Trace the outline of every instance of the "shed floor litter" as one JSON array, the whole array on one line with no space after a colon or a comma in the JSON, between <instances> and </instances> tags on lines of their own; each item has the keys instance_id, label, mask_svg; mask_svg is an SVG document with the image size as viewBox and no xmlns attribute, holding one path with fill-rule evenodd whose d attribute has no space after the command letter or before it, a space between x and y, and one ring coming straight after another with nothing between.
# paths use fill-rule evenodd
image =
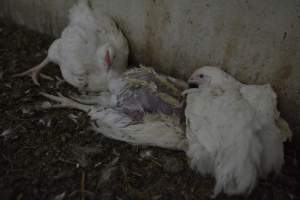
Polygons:
<instances>
[{"instance_id":1,"label":"shed floor litter","mask_svg":"<svg viewBox=\"0 0 300 200\"><path fill-rule=\"evenodd\" d=\"M135 146L105 138L101 134L97 134L90 130L88 124L89 120L86 114L75 110L61 109L43 110L39 107L48 100L38 94L42 91L54 94L58 91L66 95L77 91L62 81L58 67L54 65L45 68L45 74L52 76L54 80L40 79L41 87L35 86L29 77L12 78L13 74L24 71L37 64L45 58L47 50L54 38L13 25L0 23L0 180L0 200L62 200L75 199L130 200L168 200L194 200L209 199L214 185L214 179L207 177L202 177L189 168L185 153L156 148ZM216 199L246 199L277 200L300 199L300 187L299 182L300 172L295 155L294 145L288 145L286 153L286 163L283 169L283 175L278 177L271 177L265 181L260 181L253 193L247 197L228 197L221 195Z\"/></svg>"}]
</instances>

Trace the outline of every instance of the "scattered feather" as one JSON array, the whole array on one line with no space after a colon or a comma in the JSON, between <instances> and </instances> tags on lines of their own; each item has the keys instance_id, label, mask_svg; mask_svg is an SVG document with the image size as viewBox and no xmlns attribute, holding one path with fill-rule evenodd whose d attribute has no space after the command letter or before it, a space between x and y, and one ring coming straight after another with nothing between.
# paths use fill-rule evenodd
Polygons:
<instances>
[{"instance_id":1,"label":"scattered feather","mask_svg":"<svg viewBox=\"0 0 300 200\"><path fill-rule=\"evenodd\" d=\"M51 127L52 121L50 118L47 122L46 126L49 128Z\"/></svg>"},{"instance_id":2,"label":"scattered feather","mask_svg":"<svg viewBox=\"0 0 300 200\"><path fill-rule=\"evenodd\" d=\"M4 85L9 88L12 88L11 84L7 83Z\"/></svg>"},{"instance_id":3,"label":"scattered feather","mask_svg":"<svg viewBox=\"0 0 300 200\"><path fill-rule=\"evenodd\" d=\"M101 188L99 187L109 181L115 172L116 172L117 168L115 165L116 165L119 160L119 157L114 158L110 163L108 163L102 171L101 176L97 184L97 188Z\"/></svg>"},{"instance_id":4,"label":"scattered feather","mask_svg":"<svg viewBox=\"0 0 300 200\"><path fill-rule=\"evenodd\" d=\"M54 200L64 200L66 195L66 192L64 192L60 194L56 196L55 196Z\"/></svg>"},{"instance_id":5,"label":"scattered feather","mask_svg":"<svg viewBox=\"0 0 300 200\"><path fill-rule=\"evenodd\" d=\"M27 107L23 107L22 109L22 113L25 114L32 114L33 113L31 109Z\"/></svg>"},{"instance_id":6,"label":"scattered feather","mask_svg":"<svg viewBox=\"0 0 300 200\"><path fill-rule=\"evenodd\" d=\"M140 152L140 157L144 159L148 159L152 157L153 157L153 151L149 150L145 150Z\"/></svg>"},{"instance_id":7,"label":"scattered feather","mask_svg":"<svg viewBox=\"0 0 300 200\"><path fill-rule=\"evenodd\" d=\"M80 117L72 113L68 115L68 118L72 120L73 122L77 124L78 122L78 118Z\"/></svg>"},{"instance_id":8,"label":"scattered feather","mask_svg":"<svg viewBox=\"0 0 300 200\"><path fill-rule=\"evenodd\" d=\"M102 162L98 162L94 164L95 169L96 168L100 166L101 164L102 166Z\"/></svg>"},{"instance_id":9,"label":"scattered feather","mask_svg":"<svg viewBox=\"0 0 300 200\"><path fill-rule=\"evenodd\" d=\"M4 130L1 134L0 136L6 138L8 138L13 132L11 128Z\"/></svg>"},{"instance_id":10,"label":"scattered feather","mask_svg":"<svg viewBox=\"0 0 300 200\"><path fill-rule=\"evenodd\" d=\"M39 106L43 109L48 109L52 107L52 104L48 101L46 101L44 102Z\"/></svg>"}]
</instances>

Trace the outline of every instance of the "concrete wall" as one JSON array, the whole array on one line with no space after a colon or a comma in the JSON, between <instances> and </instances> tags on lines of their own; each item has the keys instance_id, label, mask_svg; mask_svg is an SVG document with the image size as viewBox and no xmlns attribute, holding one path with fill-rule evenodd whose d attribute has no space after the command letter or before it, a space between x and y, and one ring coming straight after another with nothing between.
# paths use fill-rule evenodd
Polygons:
<instances>
[{"instance_id":1,"label":"concrete wall","mask_svg":"<svg viewBox=\"0 0 300 200\"><path fill-rule=\"evenodd\" d=\"M204 65L221 65L240 80L249 83L263 83L270 82L280 95L280 107L288 121L300 123L300 0L294 0L156 0L90 0L92 6L95 11L101 10L115 19L128 37L131 47L133 60L150 65L157 65L159 70L178 76L188 77L195 68ZM58 35L67 22L67 9L73 4L75 0L0 0L0 17L12 19L14 21L40 31Z\"/></svg>"}]
</instances>

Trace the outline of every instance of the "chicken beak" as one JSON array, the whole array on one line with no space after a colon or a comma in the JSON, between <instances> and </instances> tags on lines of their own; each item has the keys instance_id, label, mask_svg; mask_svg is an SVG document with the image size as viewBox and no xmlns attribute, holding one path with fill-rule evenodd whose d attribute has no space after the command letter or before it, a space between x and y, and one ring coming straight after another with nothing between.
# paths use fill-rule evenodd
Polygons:
<instances>
[{"instance_id":1,"label":"chicken beak","mask_svg":"<svg viewBox=\"0 0 300 200\"><path fill-rule=\"evenodd\" d=\"M198 88L198 82L193 79L194 78L190 78L188 81L188 84L189 88Z\"/></svg>"}]
</instances>

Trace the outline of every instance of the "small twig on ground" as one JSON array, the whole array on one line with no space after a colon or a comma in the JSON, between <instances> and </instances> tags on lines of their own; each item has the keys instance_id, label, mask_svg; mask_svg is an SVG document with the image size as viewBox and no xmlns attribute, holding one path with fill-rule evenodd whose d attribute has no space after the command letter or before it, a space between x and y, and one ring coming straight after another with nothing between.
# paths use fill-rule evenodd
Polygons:
<instances>
[{"instance_id":1,"label":"small twig on ground","mask_svg":"<svg viewBox=\"0 0 300 200\"><path fill-rule=\"evenodd\" d=\"M85 190L85 172L86 171L82 170L81 177L81 187L80 188L81 198L79 199L84 200L85 200L85 192L84 194Z\"/></svg>"},{"instance_id":2,"label":"small twig on ground","mask_svg":"<svg viewBox=\"0 0 300 200\"><path fill-rule=\"evenodd\" d=\"M58 158L58 161L65 162L63 163L71 164L76 166L77 164L77 163L67 160L66 160L62 158Z\"/></svg>"},{"instance_id":3,"label":"small twig on ground","mask_svg":"<svg viewBox=\"0 0 300 200\"><path fill-rule=\"evenodd\" d=\"M157 161L153 159L151 159L152 162L160 167L162 167L162 165Z\"/></svg>"},{"instance_id":4,"label":"small twig on ground","mask_svg":"<svg viewBox=\"0 0 300 200\"><path fill-rule=\"evenodd\" d=\"M143 175L133 171L131 171L132 174L138 176L138 177L142 177Z\"/></svg>"}]
</instances>

